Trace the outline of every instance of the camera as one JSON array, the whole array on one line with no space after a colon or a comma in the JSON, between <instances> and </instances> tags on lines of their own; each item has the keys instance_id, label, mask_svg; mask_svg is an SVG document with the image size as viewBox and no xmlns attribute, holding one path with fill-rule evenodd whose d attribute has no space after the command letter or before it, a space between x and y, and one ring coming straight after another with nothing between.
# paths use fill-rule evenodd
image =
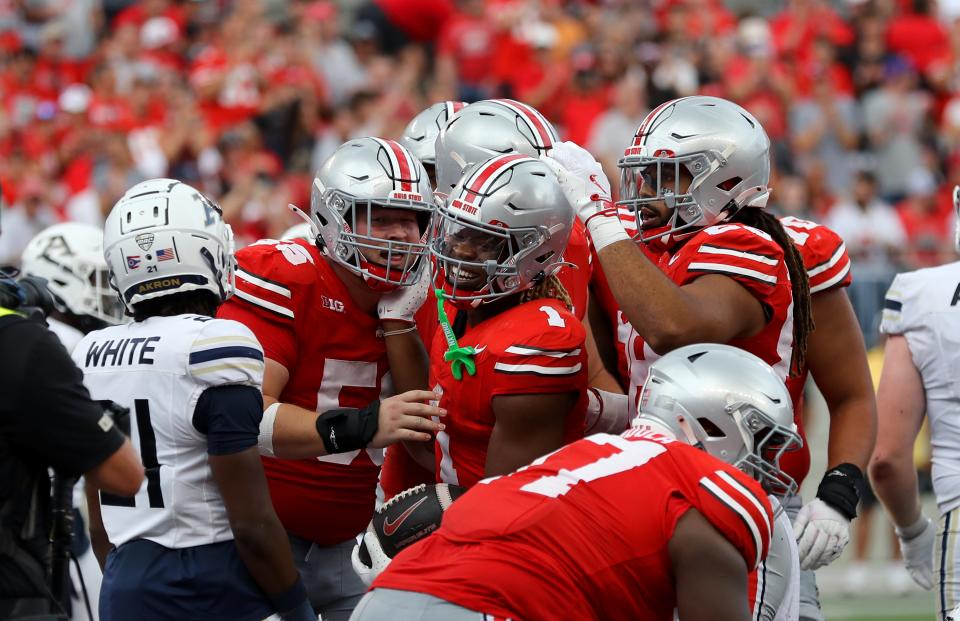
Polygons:
<instances>
[{"instance_id":1,"label":"camera","mask_svg":"<svg viewBox=\"0 0 960 621\"><path fill-rule=\"evenodd\" d=\"M31 319L42 321L47 317L54 308L54 297L46 285L46 279L34 276L19 277L19 270L12 267L0 268L0 307L19 311Z\"/></svg>"}]
</instances>

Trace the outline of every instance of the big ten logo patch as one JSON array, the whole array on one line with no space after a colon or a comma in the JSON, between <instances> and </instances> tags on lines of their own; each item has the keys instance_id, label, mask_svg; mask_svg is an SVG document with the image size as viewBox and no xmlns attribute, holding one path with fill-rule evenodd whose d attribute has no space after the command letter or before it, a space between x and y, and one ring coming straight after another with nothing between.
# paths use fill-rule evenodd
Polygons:
<instances>
[{"instance_id":1,"label":"big ten logo patch","mask_svg":"<svg viewBox=\"0 0 960 621\"><path fill-rule=\"evenodd\" d=\"M345 306L343 302L339 300L333 299L326 296L321 296L322 306L332 311L341 313L345 312Z\"/></svg>"}]
</instances>

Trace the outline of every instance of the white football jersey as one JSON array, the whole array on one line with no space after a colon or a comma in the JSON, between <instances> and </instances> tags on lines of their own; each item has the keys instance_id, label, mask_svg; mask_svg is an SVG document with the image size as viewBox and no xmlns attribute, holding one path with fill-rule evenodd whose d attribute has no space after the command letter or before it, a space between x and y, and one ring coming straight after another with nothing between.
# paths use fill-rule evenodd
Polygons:
<instances>
[{"instance_id":1,"label":"white football jersey","mask_svg":"<svg viewBox=\"0 0 960 621\"><path fill-rule=\"evenodd\" d=\"M54 318L48 318L47 321L48 328L55 334L68 352L72 353L76 346L83 338L84 334L79 330Z\"/></svg>"},{"instance_id":2,"label":"white football jersey","mask_svg":"<svg viewBox=\"0 0 960 621\"><path fill-rule=\"evenodd\" d=\"M154 318L108 328L88 334L73 351L74 360L85 373L85 383L93 399L110 400L130 409L131 439L146 469L146 478L135 497L127 498L101 493L102 518L111 542L117 546L136 538L147 539L169 548L185 548L233 539L224 504L207 463L207 438L193 426L194 410L203 391L212 386L245 385L261 390L264 365L262 348L250 329L238 322L193 315Z\"/></svg>"},{"instance_id":3,"label":"white football jersey","mask_svg":"<svg viewBox=\"0 0 960 621\"><path fill-rule=\"evenodd\" d=\"M798 548L791 521L786 511L779 510L781 505L772 494L769 499L776 515L768 554L757 569L757 586L754 610L751 618L764 621L796 621L799 617L799 576L800 572Z\"/></svg>"},{"instance_id":4,"label":"white football jersey","mask_svg":"<svg viewBox=\"0 0 960 621\"><path fill-rule=\"evenodd\" d=\"M899 274L892 283L886 297L881 330L887 335L902 335L906 338L914 365L921 375L926 399L926 414L929 419L932 449L932 478L941 516L960 505L960 384L957 380L960 376L960 261L945 265Z\"/></svg>"}]
</instances>

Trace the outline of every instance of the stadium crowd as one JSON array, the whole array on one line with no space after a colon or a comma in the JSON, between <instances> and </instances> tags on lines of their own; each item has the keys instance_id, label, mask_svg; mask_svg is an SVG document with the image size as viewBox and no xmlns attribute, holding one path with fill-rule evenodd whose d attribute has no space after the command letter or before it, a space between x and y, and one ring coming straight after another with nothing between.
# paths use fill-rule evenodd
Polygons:
<instances>
[{"instance_id":1,"label":"stadium crowd","mask_svg":"<svg viewBox=\"0 0 960 621\"><path fill-rule=\"evenodd\" d=\"M564 138L583 144L599 157L615 186L622 143L652 107L677 96L707 94L733 99L755 114L769 132L775 157L774 206L779 212L824 222L843 236L854 265L853 301L869 344L874 344L882 295L896 270L940 264L949 256L952 227L949 188L960 179L960 27L958 3L927 0L790 0L785 3L707 0L585 1L535 0L372 0L368 3L291 0L74 0L14 0L0 3L0 171L6 208L0 263L15 263L28 239L51 223L66 220L101 225L107 211L130 185L150 177L169 176L191 183L221 203L242 244L279 234L294 222L285 205L307 203L312 172L347 138L369 135L398 138L408 120L432 101L508 96L533 104L555 123Z\"/></svg>"}]
</instances>

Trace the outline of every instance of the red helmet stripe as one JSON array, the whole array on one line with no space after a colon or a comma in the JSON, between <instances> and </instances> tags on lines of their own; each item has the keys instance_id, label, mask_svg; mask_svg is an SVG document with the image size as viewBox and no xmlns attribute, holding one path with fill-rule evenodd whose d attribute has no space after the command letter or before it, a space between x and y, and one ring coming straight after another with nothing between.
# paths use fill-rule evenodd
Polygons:
<instances>
[{"instance_id":1,"label":"red helmet stripe","mask_svg":"<svg viewBox=\"0 0 960 621\"><path fill-rule=\"evenodd\" d=\"M518 114L527 124L531 129L536 137L539 137L539 144L535 145L539 149L552 149L554 143L557 138L552 127L542 114L533 108L527 105L517 101L509 99L496 99L491 100L510 109Z\"/></svg>"},{"instance_id":2,"label":"red helmet stripe","mask_svg":"<svg viewBox=\"0 0 960 621\"><path fill-rule=\"evenodd\" d=\"M464 190L475 195L481 195L486 191L488 183L495 179L503 172L521 161L526 160L536 161L527 155L515 154L505 154L496 157L483 164L479 168L464 185Z\"/></svg>"},{"instance_id":3,"label":"red helmet stripe","mask_svg":"<svg viewBox=\"0 0 960 621\"><path fill-rule=\"evenodd\" d=\"M670 106L688 98L689 97L682 97L662 103L649 114L647 116L641 124L636 133L632 146L641 146L646 144L647 134L644 132L652 131L656 118Z\"/></svg>"}]
</instances>

